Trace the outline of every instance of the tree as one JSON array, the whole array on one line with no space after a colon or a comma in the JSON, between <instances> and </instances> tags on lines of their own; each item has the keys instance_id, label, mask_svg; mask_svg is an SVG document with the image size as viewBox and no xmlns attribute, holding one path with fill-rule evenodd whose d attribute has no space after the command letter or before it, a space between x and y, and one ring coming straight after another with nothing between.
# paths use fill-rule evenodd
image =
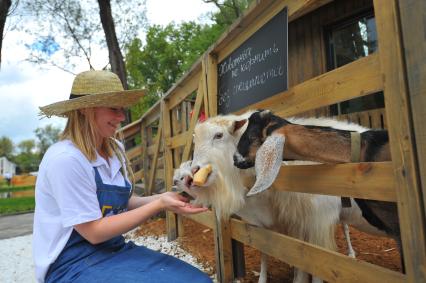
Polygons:
<instances>
[{"instance_id":1,"label":"tree","mask_svg":"<svg viewBox=\"0 0 426 283\"><path fill-rule=\"evenodd\" d=\"M230 25L243 14L244 10L246 10L249 6L253 0L227 0L223 1L215 0L203 0L204 3L213 3L219 10L219 12L213 14L212 19L217 25L222 27L226 27Z\"/></svg>"},{"instance_id":2,"label":"tree","mask_svg":"<svg viewBox=\"0 0 426 283\"><path fill-rule=\"evenodd\" d=\"M51 145L59 140L59 136L61 131L62 130L49 124L43 128L38 128L34 131L36 136L38 140L37 144L39 157L40 156L41 158L45 153L50 145Z\"/></svg>"},{"instance_id":3,"label":"tree","mask_svg":"<svg viewBox=\"0 0 426 283\"><path fill-rule=\"evenodd\" d=\"M144 46L141 40L137 38L127 47L128 51L126 55L126 61L129 78L129 86L132 88L146 88L149 92L143 99L142 103L132 108L133 114L139 116L152 106L177 80L183 73L189 69L192 65L217 38L221 31L214 26L196 24L195 22L187 22L179 25L171 24L164 27L157 25L149 27L146 37L146 43Z\"/></svg>"},{"instance_id":4,"label":"tree","mask_svg":"<svg viewBox=\"0 0 426 283\"><path fill-rule=\"evenodd\" d=\"M151 107L192 65L207 49L211 45L215 42L225 29L237 19L253 0L227 0L222 2L205 0L203 1L207 3L213 3L219 8L218 12L212 14L211 17L215 23L211 25L201 25L194 22L187 22L179 25L171 24L164 27L154 25L148 28L146 38L146 42L143 46L141 39L135 38L127 48L126 59L126 66L128 71L129 83L129 88L145 88L149 91L140 104L132 107L132 114L138 117Z\"/></svg>"},{"instance_id":5,"label":"tree","mask_svg":"<svg viewBox=\"0 0 426 283\"><path fill-rule=\"evenodd\" d=\"M19 143L18 146L19 149L21 153L32 153L35 149L35 141L32 139L27 139L29 140L24 140Z\"/></svg>"},{"instance_id":6,"label":"tree","mask_svg":"<svg viewBox=\"0 0 426 283\"><path fill-rule=\"evenodd\" d=\"M14 159L13 160L16 164L19 169L19 171L23 173L27 173L38 170L38 166L40 162L41 159L39 155L35 150L35 141L31 139L22 141L17 145L20 150L20 153L12 158Z\"/></svg>"},{"instance_id":7,"label":"tree","mask_svg":"<svg viewBox=\"0 0 426 283\"><path fill-rule=\"evenodd\" d=\"M10 8L12 3L11 0L0 0L0 68L1 66L1 52L2 48L3 36L4 28L9 11Z\"/></svg>"},{"instance_id":8,"label":"tree","mask_svg":"<svg viewBox=\"0 0 426 283\"><path fill-rule=\"evenodd\" d=\"M0 157L2 157L4 156L9 159L12 157L14 149L14 147L13 143L11 139L5 136L2 136L0 139Z\"/></svg>"},{"instance_id":9,"label":"tree","mask_svg":"<svg viewBox=\"0 0 426 283\"><path fill-rule=\"evenodd\" d=\"M29 60L33 62L52 65L72 73L75 67L76 59L85 58L89 68L95 69L93 54L100 54L99 49L108 48L109 59L105 58L101 69L105 69L110 65L113 72L119 76L125 88L127 87L126 75L120 45L124 46L132 40L146 22L145 9L145 0L132 1L112 0L113 8L110 0L97 0L97 8L95 2L73 0L22 0L22 19L30 18L38 24L36 29L25 30L36 38L35 43L27 45L32 53ZM47 37L49 46L55 45L59 46L54 52L45 52L50 48L40 48L40 39L44 44ZM65 61L59 61L61 57L65 57ZM57 51L61 56L54 56ZM103 27L104 34L102 36L101 27ZM97 13L101 18L94 17Z\"/></svg>"}]
</instances>

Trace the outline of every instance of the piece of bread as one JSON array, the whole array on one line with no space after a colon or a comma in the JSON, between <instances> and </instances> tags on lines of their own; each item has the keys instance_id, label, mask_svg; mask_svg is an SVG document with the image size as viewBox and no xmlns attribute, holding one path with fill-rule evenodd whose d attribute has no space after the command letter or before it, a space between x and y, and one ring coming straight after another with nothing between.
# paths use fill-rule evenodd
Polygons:
<instances>
[{"instance_id":1,"label":"piece of bread","mask_svg":"<svg viewBox=\"0 0 426 283\"><path fill-rule=\"evenodd\" d=\"M199 169L195 174L193 180L193 184L199 186L203 185L206 181L208 176L212 170L212 167L209 163L208 165L204 167Z\"/></svg>"}]
</instances>

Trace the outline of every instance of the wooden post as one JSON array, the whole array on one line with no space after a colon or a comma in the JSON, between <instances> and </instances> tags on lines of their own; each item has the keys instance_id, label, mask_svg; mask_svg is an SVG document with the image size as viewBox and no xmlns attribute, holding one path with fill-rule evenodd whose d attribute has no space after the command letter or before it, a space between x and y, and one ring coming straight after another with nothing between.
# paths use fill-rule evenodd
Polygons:
<instances>
[{"instance_id":1,"label":"wooden post","mask_svg":"<svg viewBox=\"0 0 426 283\"><path fill-rule=\"evenodd\" d=\"M405 71L405 57L400 26L401 22L397 0L374 0L375 12L379 43L379 52L381 68L384 76L384 93L387 116L392 159L397 190L398 208L405 265L408 282L426 282L426 256L425 217L424 204L422 200L423 193L420 181L420 174L415 149L421 146L421 144L416 145L412 121L412 110L410 106L410 94L407 88L407 75ZM410 9L409 15L404 14L411 19L405 18L405 29L409 33L418 31L419 40L423 39L424 47L424 29L425 25L421 18L422 9L415 11ZM409 68L412 82L415 75L412 64ZM423 58L419 63L423 64L424 69L424 53L416 59ZM406 43L413 48L421 48L413 43ZM418 7L422 5L419 1L411 1L411 3L417 2ZM404 13L410 5L405 3ZM416 76L415 81L420 82L421 78ZM417 26L412 26L417 18ZM424 108L420 112L425 113ZM423 3L423 12L425 7Z\"/></svg>"},{"instance_id":2,"label":"wooden post","mask_svg":"<svg viewBox=\"0 0 426 283\"><path fill-rule=\"evenodd\" d=\"M166 190L168 191L172 188L173 168L173 161L172 150L170 144L164 143L164 162L165 182ZM171 128L170 111L167 100L163 99L161 103L161 108L163 128L163 141L169 140L171 136ZM166 214L166 221L168 240L169 241L175 240L177 237L177 218L175 213L167 211Z\"/></svg>"},{"instance_id":3,"label":"wooden post","mask_svg":"<svg viewBox=\"0 0 426 283\"><path fill-rule=\"evenodd\" d=\"M217 111L217 84L218 80L217 75L217 56L214 54L209 54L207 58L206 70L207 74L207 90L209 98L208 97L209 107L209 117L215 116L218 114Z\"/></svg>"},{"instance_id":4,"label":"wooden post","mask_svg":"<svg viewBox=\"0 0 426 283\"><path fill-rule=\"evenodd\" d=\"M143 169L143 174L144 192L144 196L148 196L152 194L152 190L149 186L149 156L147 148L148 148L148 133L146 127L148 126L142 120L141 127L142 149Z\"/></svg>"},{"instance_id":5,"label":"wooden post","mask_svg":"<svg viewBox=\"0 0 426 283\"><path fill-rule=\"evenodd\" d=\"M232 247L230 225L229 220L224 221L218 218L214 209L213 210L216 219L214 232L215 240L215 255L216 267L217 281L222 283L226 283L233 282L234 277L233 272Z\"/></svg>"}]
</instances>

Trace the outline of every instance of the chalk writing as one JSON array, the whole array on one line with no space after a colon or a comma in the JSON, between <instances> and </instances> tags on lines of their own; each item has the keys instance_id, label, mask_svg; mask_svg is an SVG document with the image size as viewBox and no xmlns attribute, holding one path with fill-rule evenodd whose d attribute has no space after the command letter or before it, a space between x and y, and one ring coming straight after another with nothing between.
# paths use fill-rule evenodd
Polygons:
<instances>
[{"instance_id":1,"label":"chalk writing","mask_svg":"<svg viewBox=\"0 0 426 283\"><path fill-rule=\"evenodd\" d=\"M246 106L254 103L287 89L287 9L285 8L275 16L242 44L218 64L218 109L220 114L226 114L242 108Z\"/></svg>"}]
</instances>

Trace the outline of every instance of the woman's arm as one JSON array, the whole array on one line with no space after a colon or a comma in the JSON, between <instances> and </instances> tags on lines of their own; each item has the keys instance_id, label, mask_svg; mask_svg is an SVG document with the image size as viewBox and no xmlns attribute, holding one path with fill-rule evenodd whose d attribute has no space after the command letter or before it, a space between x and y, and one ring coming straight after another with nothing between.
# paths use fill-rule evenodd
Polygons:
<instances>
[{"instance_id":1,"label":"woman's arm","mask_svg":"<svg viewBox=\"0 0 426 283\"><path fill-rule=\"evenodd\" d=\"M185 214L191 214L203 212L208 208L196 207L188 203L188 200L176 193L171 192L168 192L158 195L154 198L142 200L135 199L133 205L136 205L138 201L142 203L149 200L150 201L132 210L120 214L102 218L92 221L76 225L74 227L78 233L92 244L98 244L129 231L135 228L142 223L162 210L168 210L176 213Z\"/></svg>"},{"instance_id":2,"label":"woman's arm","mask_svg":"<svg viewBox=\"0 0 426 283\"><path fill-rule=\"evenodd\" d=\"M159 198L160 198L161 194L158 194L154 195L145 197L133 196L129 199L128 208L128 210L132 210L139 207L147 204Z\"/></svg>"}]
</instances>

